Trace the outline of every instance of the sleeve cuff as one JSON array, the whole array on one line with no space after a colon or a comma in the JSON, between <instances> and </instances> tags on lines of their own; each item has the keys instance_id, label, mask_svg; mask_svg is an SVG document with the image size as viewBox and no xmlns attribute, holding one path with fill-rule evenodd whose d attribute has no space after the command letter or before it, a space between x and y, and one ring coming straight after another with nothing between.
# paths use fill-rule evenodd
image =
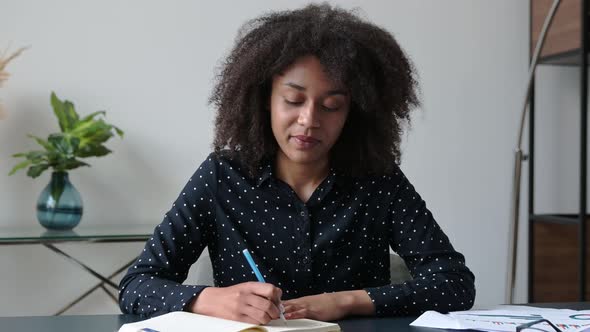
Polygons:
<instances>
[{"instance_id":1,"label":"sleeve cuff","mask_svg":"<svg viewBox=\"0 0 590 332\"><path fill-rule=\"evenodd\" d=\"M375 315L378 317L397 316L405 314L403 308L403 301L405 301L405 297L400 294L401 290L397 287L385 286L387 287L380 287L364 288L373 303L375 307ZM396 303L392 303L394 299Z\"/></svg>"},{"instance_id":2,"label":"sleeve cuff","mask_svg":"<svg viewBox=\"0 0 590 332\"><path fill-rule=\"evenodd\" d=\"M211 286L194 286L182 285L182 287L185 287L186 293L187 294L183 294L181 298L179 299L181 308L180 310L190 312L190 307L192 303L199 295L205 288L209 287Z\"/></svg>"}]
</instances>

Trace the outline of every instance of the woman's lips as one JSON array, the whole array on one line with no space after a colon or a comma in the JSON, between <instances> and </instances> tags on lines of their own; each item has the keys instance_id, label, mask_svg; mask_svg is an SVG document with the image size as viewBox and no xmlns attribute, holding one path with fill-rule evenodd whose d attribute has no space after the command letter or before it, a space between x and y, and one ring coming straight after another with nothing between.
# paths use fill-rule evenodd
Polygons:
<instances>
[{"instance_id":1,"label":"woman's lips","mask_svg":"<svg viewBox=\"0 0 590 332\"><path fill-rule=\"evenodd\" d=\"M292 138L297 147L303 149L307 149L311 148L320 143L320 140L317 139L310 136L300 135L294 135L296 136L292 136Z\"/></svg>"}]
</instances>

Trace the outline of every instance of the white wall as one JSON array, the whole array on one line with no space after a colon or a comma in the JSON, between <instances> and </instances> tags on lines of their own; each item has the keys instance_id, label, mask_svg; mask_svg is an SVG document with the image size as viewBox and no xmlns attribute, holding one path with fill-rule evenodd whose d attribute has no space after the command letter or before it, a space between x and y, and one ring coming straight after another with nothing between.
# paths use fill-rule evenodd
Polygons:
<instances>
[{"instance_id":1,"label":"white wall","mask_svg":"<svg viewBox=\"0 0 590 332\"><path fill-rule=\"evenodd\" d=\"M192 172L211 149L213 109L207 105L215 66L231 47L239 25L267 10L298 7L306 2L281 1L215 2L177 1L171 2L135 0L67 1L0 0L0 49L12 41L13 49L24 44L33 46L7 68L13 74L0 94L9 115L0 122L0 226L35 225L34 203L49 177L49 173L34 181L22 174L5 176L14 164L10 154L35 147L25 136L26 132L44 136L58 129L49 105L50 90L74 102L81 113L107 109L107 120L127 131L125 138L108 142L115 154L91 161L92 167L73 171L70 177L85 198L84 224L121 223L158 223ZM512 157L518 116L526 78L528 29L528 1L414 0L382 1L362 1L364 16L392 32L414 61L420 75L423 106L414 116L412 130L407 133L402 166L458 249L466 255L467 262L476 275L478 307L504 302ZM93 279L50 252L36 246L0 247L0 315L48 315L94 283ZM139 244L61 245L63 249L87 261L104 273L137 254L143 245ZM67 313L113 313L119 310L99 291L89 299ZM525 300L525 271L519 271L518 301ZM346 8L361 5L361 1L334 1Z\"/></svg>"}]
</instances>

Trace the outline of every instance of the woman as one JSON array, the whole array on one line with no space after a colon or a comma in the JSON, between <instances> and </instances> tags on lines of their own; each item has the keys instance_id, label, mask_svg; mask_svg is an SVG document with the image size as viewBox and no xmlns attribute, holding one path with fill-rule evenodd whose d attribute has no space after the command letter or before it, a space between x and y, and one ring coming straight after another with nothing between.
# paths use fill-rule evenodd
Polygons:
<instances>
[{"instance_id":1,"label":"woman","mask_svg":"<svg viewBox=\"0 0 590 332\"><path fill-rule=\"evenodd\" d=\"M411 111L418 104L413 67L391 34L346 11L325 5L309 5L303 9L269 14L248 22L223 67L211 98L217 109L214 151L195 172L133 266L121 282L120 303L122 311L128 313L154 313L182 310L259 324L278 318L281 299L287 319L303 317L322 320L335 320L351 315L376 315L381 316L415 314L428 310L447 311L469 309L475 298L474 276L465 265L464 257L454 249L413 187L397 165L400 160L400 138ZM210 251L216 287L182 284L190 268L206 246ZM405 260L413 279L402 284L390 284L389 261L390 247ZM258 283L241 252L249 249L268 283Z\"/></svg>"}]
</instances>

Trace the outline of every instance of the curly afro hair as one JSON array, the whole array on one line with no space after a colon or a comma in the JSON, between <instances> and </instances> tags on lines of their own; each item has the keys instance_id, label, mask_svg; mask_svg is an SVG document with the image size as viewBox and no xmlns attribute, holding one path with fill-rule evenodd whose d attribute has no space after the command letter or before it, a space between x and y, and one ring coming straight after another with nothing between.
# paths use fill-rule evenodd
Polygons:
<instances>
[{"instance_id":1,"label":"curly afro hair","mask_svg":"<svg viewBox=\"0 0 590 332\"><path fill-rule=\"evenodd\" d=\"M262 164L274 160L278 147L271 128L269 107L273 75L279 74L299 57L312 54L317 57L330 78L344 85L350 93L351 102L349 115L340 136L330 152L331 166L340 172L352 176L382 175L394 171L401 158L400 145L404 127L410 121L410 113L419 103L414 69L409 59L389 32L366 21L351 12L325 4L312 4L298 10L274 12L249 21L241 28L235 45L221 67L209 102L217 108L213 146L215 152L237 160L251 176L256 176Z\"/></svg>"}]
</instances>

